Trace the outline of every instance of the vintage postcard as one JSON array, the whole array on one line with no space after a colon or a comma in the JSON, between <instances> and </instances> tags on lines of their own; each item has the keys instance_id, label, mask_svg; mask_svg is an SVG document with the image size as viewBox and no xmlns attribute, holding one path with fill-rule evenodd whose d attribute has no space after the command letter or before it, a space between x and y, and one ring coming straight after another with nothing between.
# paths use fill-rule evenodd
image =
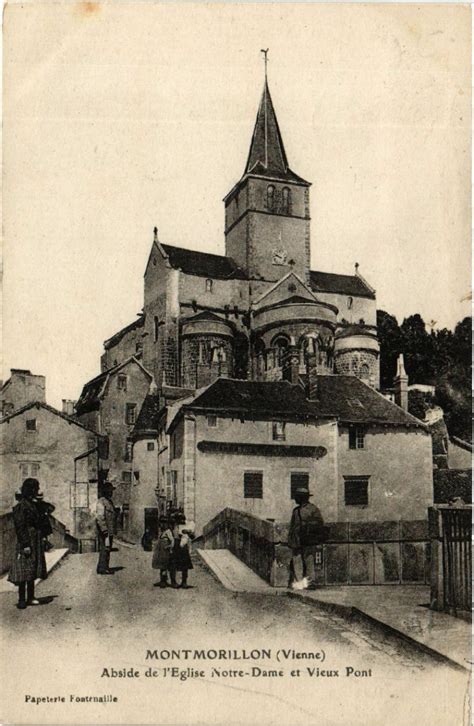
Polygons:
<instances>
[{"instance_id":1,"label":"vintage postcard","mask_svg":"<svg viewBox=\"0 0 474 726\"><path fill-rule=\"evenodd\" d=\"M3 126L4 370L1 391L0 722L7 724L95 724L202 726L465 726L470 723L471 621L471 7L459 4L58 2L8 2L4 8Z\"/></svg>"}]
</instances>

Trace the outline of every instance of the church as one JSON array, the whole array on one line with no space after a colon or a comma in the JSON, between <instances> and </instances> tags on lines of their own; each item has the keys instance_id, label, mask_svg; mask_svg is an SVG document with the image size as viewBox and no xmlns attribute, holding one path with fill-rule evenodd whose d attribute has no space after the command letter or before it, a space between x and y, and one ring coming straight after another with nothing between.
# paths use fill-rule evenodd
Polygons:
<instances>
[{"instance_id":1,"label":"church","mask_svg":"<svg viewBox=\"0 0 474 726\"><path fill-rule=\"evenodd\" d=\"M423 518L432 498L431 441L425 426L406 412L407 378L401 365L396 406L379 393L379 344L377 339L375 290L362 276L356 263L353 275L335 274L311 269L310 184L290 168L266 78L243 174L224 198L225 255L176 247L161 239L156 227L144 277L144 306L137 319L105 341L100 375L85 385L76 407L77 416L90 424L92 415L97 415L96 427L109 436L111 451L116 451L107 474L117 487L117 498L129 520L125 525L136 539L157 507L180 506L199 529L223 506L247 507L263 517L286 518L292 510L291 491L297 481L317 493L324 513L334 520L346 517L346 507L357 507L357 516L390 518L390 506L396 516L397 501L405 514L410 475L416 476L415 518ZM213 471L228 472L226 483L238 469L243 495L235 497L235 484L220 483L220 493L214 497L196 470L198 458L208 463L201 467L206 482ZM201 413L206 431L203 440L186 439L186 420ZM412 473L394 464L401 447L409 447ZM358 463L348 463L344 472L338 452L343 440L350 457L360 449ZM374 485L373 472L382 470L385 455L391 457L390 474ZM264 492L272 487L261 483L263 470L271 481L273 470L279 472L266 507ZM107 384L108 415L100 415L104 399Z\"/></svg>"}]
</instances>

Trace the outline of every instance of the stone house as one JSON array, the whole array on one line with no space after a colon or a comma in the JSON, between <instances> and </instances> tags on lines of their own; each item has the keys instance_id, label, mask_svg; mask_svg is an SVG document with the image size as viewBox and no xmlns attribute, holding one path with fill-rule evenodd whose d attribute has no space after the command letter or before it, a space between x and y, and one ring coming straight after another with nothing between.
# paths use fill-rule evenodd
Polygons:
<instances>
[{"instance_id":1,"label":"stone house","mask_svg":"<svg viewBox=\"0 0 474 726\"><path fill-rule=\"evenodd\" d=\"M89 428L108 438L109 451L107 477L115 485L114 501L117 506L121 507L126 517L128 501L132 484L132 443L128 438L136 423L139 412L153 382L153 377L135 357L131 356L120 364L102 373L84 385L79 399L75 406L77 420Z\"/></svg>"},{"instance_id":2,"label":"stone house","mask_svg":"<svg viewBox=\"0 0 474 726\"><path fill-rule=\"evenodd\" d=\"M10 377L3 385L1 389L0 404L1 415L5 416L33 401L45 402L45 376L32 374L31 371L23 369L11 369L11 373Z\"/></svg>"},{"instance_id":3,"label":"stone house","mask_svg":"<svg viewBox=\"0 0 474 726\"><path fill-rule=\"evenodd\" d=\"M143 523L143 500L152 507L151 488L156 489L161 506L183 507L188 521L194 521L198 534L208 521L226 507L276 521L287 521L294 505L292 497L295 486L308 486L327 521L351 522L426 519L427 508L433 501L431 438L427 427L354 376L316 375L311 393L288 381L245 381L221 378L195 394L177 401L174 405L160 408L158 401L148 407L149 418L140 438L140 482L132 497L130 507L139 511L133 516Z\"/></svg>"},{"instance_id":4,"label":"stone house","mask_svg":"<svg viewBox=\"0 0 474 726\"><path fill-rule=\"evenodd\" d=\"M27 477L33 477L39 480L46 499L56 506L55 516L76 538L95 539L94 513L100 472L106 461L107 453L106 442L102 436L72 417L68 416L43 402L39 401L29 403L2 419L0 423L1 438L0 455L2 485L0 489L0 512L5 513L15 505L15 493Z\"/></svg>"}]
</instances>

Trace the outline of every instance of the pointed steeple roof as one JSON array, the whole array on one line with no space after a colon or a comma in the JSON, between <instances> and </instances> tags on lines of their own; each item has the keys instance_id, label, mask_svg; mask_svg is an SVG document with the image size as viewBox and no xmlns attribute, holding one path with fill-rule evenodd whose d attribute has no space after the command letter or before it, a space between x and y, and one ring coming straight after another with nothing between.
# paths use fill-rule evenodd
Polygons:
<instances>
[{"instance_id":1,"label":"pointed steeple roof","mask_svg":"<svg viewBox=\"0 0 474 726\"><path fill-rule=\"evenodd\" d=\"M266 78L259 107L245 170L245 174L253 174L309 184L295 174L289 167L287 157L268 85Z\"/></svg>"}]
</instances>

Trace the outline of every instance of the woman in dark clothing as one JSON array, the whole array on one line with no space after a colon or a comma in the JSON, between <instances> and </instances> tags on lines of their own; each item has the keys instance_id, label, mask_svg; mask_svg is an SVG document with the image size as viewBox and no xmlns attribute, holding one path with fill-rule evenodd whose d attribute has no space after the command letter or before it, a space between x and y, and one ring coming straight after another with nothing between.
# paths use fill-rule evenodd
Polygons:
<instances>
[{"instance_id":1,"label":"woman in dark clothing","mask_svg":"<svg viewBox=\"0 0 474 726\"><path fill-rule=\"evenodd\" d=\"M18 504L13 508L13 518L17 540L15 557L8 576L8 580L18 586L19 597L18 608L23 609L30 605L38 605L39 601L35 599L35 582L37 578L43 579L47 578L47 572L44 552L41 515L34 500L40 489L39 483L36 479L28 478L23 483L21 490L21 498Z\"/></svg>"},{"instance_id":2,"label":"woman in dark clothing","mask_svg":"<svg viewBox=\"0 0 474 726\"><path fill-rule=\"evenodd\" d=\"M188 571L193 568L189 548L190 540L195 539L192 530L182 528L186 523L185 515L177 515L176 520L178 527L175 536L173 550L171 556L171 562L175 572L182 572L181 584L178 586L183 589L187 589L191 586L187 585Z\"/></svg>"}]
</instances>

